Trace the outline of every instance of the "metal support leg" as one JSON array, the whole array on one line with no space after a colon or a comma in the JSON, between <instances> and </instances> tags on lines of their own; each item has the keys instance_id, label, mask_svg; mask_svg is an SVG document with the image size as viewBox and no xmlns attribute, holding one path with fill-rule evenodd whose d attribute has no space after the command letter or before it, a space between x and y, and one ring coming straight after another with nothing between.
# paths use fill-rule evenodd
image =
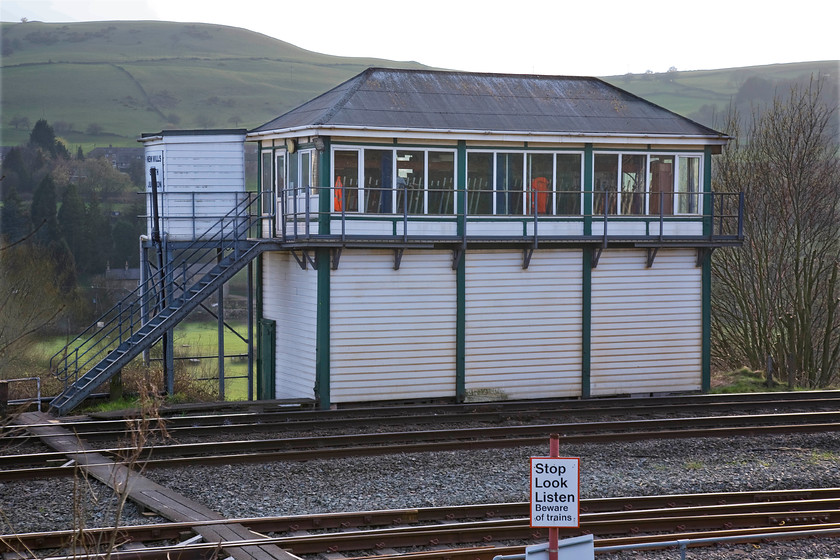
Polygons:
<instances>
[{"instance_id":1,"label":"metal support leg","mask_svg":"<svg viewBox=\"0 0 840 560\"><path fill-rule=\"evenodd\" d=\"M218 367L219 389L219 401L225 401L225 368L224 364L225 360L224 329L225 329L224 318L224 284L218 289L218 307L217 311L218 325ZM218 261L221 262L222 258L221 251L218 254Z\"/></svg>"},{"instance_id":2,"label":"metal support leg","mask_svg":"<svg viewBox=\"0 0 840 560\"><path fill-rule=\"evenodd\" d=\"M254 400L254 286L253 281L254 261L252 260L247 266L247 283L248 287L247 298L248 335L247 333L248 343L247 353L248 367L247 375L248 389L248 401Z\"/></svg>"}]
</instances>

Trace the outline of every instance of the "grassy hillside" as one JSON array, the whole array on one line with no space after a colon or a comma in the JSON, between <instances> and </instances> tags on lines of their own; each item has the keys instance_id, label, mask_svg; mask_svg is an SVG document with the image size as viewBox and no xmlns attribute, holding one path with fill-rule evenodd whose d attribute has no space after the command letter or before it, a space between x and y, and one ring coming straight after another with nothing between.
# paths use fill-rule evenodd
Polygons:
<instances>
[{"instance_id":1,"label":"grassy hillside","mask_svg":"<svg viewBox=\"0 0 840 560\"><path fill-rule=\"evenodd\" d=\"M840 78L840 61L808 62L698 71L678 71L648 74L630 74L622 76L611 76L604 79L615 85L676 112L713 126L718 123L711 122L710 115L713 109L719 113L726 113L731 102L735 102L743 108L748 108L750 102L765 101L772 99L775 89L784 94L793 82L807 84L811 77L821 76L826 79L828 97L837 100L837 85Z\"/></svg>"},{"instance_id":2,"label":"grassy hillside","mask_svg":"<svg viewBox=\"0 0 840 560\"><path fill-rule=\"evenodd\" d=\"M62 24L2 23L2 73L0 145L11 146L27 141L32 124L45 117L73 151L81 145L86 151L95 146L136 146L139 133L171 128L256 127L371 66L422 68L419 63L330 56L308 51L264 35L237 28L216 25L138 21ZM838 61L743 68L607 77L608 81L677 112L709 124L714 111L723 112L751 77L765 89L792 79L802 79L819 72L838 76Z\"/></svg>"},{"instance_id":3,"label":"grassy hillside","mask_svg":"<svg viewBox=\"0 0 840 560\"><path fill-rule=\"evenodd\" d=\"M126 21L67 24L21 23L2 23L2 145L15 145L27 139L32 123L45 117L74 150L78 144L88 149L95 145L136 146L138 134L169 128L217 128L258 126L371 66L423 67L416 63L397 63L378 59L346 58L317 54L260 34L241 29L216 25Z\"/></svg>"}]
</instances>

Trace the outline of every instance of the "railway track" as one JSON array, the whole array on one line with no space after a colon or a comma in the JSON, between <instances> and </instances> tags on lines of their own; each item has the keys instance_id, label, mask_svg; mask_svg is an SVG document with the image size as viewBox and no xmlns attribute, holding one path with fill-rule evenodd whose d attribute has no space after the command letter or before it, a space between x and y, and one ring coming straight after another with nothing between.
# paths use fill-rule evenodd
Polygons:
<instances>
[{"instance_id":1,"label":"railway track","mask_svg":"<svg viewBox=\"0 0 840 560\"><path fill-rule=\"evenodd\" d=\"M260 542L275 544L296 555L339 553L346 555L402 555L397 552L414 547L463 547L424 553L423 558L457 557L480 550L490 555L518 553L524 545L546 541L547 531L529 527L528 503L511 503L429 508L228 520L232 524L240 524L268 537ZM840 532L840 488L789 490L788 491L697 494L583 500L580 530L561 530L561 536L590 533L596 536L596 548L642 542L651 543L710 535L741 535L747 537L751 534L813 531ZM219 543L182 543L196 524L166 523L120 528L118 542L134 545L131 552L115 552L111 558L204 558L218 550ZM108 542L113 529L89 529L83 533L73 530L0 536L0 552L32 553L48 549L57 558L55 551L72 546L91 550L99 543ZM235 544L225 543L225 549L255 542L244 541ZM137 542L150 546L138 549Z\"/></svg>"},{"instance_id":2,"label":"railway track","mask_svg":"<svg viewBox=\"0 0 840 560\"><path fill-rule=\"evenodd\" d=\"M243 411L228 415L201 414L166 418L167 430L179 436L224 439L238 433L281 433L289 437L191 443L162 443L146 449L140 463L146 468L207 464L285 461L412 452L531 446L543 447L548 433L560 432L564 444L675 438L840 431L840 401L836 392L807 394L803 400L792 395L748 397L726 395L712 402L701 397L654 402L643 399L610 400L610 405L575 400L569 410L553 410L559 403L488 403L480 405L420 406L396 417L395 410L352 409L335 411ZM524 543L544 542L548 536L528 526L527 504L496 504L493 510L482 504L475 509L434 508L343 514L233 520L271 538L266 541L301 555L325 554L411 558L488 558L500 554L520 554ZM597 535L596 546L655 540L737 534L749 539L749 533L824 531L840 533L840 489L750 493L749 500L742 494L689 495L660 497L587 501L582 504L582 530ZM143 551L117 552L111 558L207 558L218 552L219 543L192 543L172 549L172 542L184 540L194 525L171 523L121 529L120 540L147 544ZM72 475L78 470L62 453L0 455L0 481ZM63 418L59 425L72 428L83 440L117 441L130 431L131 419ZM0 544L16 539L31 549L51 549L54 556L76 532L54 532L51 541L43 534L0 536ZM95 451L110 458L133 455L134 448L116 445ZM88 532L92 542L103 539L109 530ZM431 546L448 550L406 553L411 549L427 549ZM3 436L4 444L27 441ZM703 416L675 417L679 416L702 410ZM424 429L432 422L447 429ZM357 433L363 424L373 433ZM261 414L270 414L265 422L260 421ZM446 511L441 519L434 510ZM534 419L557 421L534 423Z\"/></svg>"},{"instance_id":3,"label":"railway track","mask_svg":"<svg viewBox=\"0 0 840 560\"><path fill-rule=\"evenodd\" d=\"M733 414L739 412L751 412L763 409L780 412L803 410L840 410L840 391L814 391L809 392L703 395L688 395L669 397L629 398L612 398L587 400L501 401L497 402L441 405L377 406L361 408L346 408L324 411L264 403L216 403L216 410L208 406L171 407L160 412L167 430L173 436L205 436L209 433L233 434L266 431L293 431L346 429L377 425L391 426L454 423L534 422L538 419L587 419L612 416L625 418L640 416ZM128 429L137 421L137 410L61 419L62 425L88 440L116 440L125 436ZM0 433L9 438L20 437L6 431Z\"/></svg>"},{"instance_id":4,"label":"railway track","mask_svg":"<svg viewBox=\"0 0 840 560\"><path fill-rule=\"evenodd\" d=\"M145 468L169 467L202 464L225 464L282 461L304 461L313 459L451 450L503 448L543 445L547 434L559 433L562 444L629 441L657 438L662 439L826 432L840 431L840 411L680 418L508 426L331 435L176 444L162 444L147 448L139 460ZM16 480L36 477L69 476L74 473L75 465L67 463L64 453L47 453L0 455L0 480ZM136 450L130 446L95 450L120 462L122 457L134 456Z\"/></svg>"}]
</instances>

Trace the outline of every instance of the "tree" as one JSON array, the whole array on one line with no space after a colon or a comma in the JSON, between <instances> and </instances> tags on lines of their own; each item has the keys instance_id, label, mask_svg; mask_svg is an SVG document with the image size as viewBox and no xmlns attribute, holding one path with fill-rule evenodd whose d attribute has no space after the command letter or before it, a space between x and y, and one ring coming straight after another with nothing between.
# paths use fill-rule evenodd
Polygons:
<instances>
[{"instance_id":1,"label":"tree","mask_svg":"<svg viewBox=\"0 0 840 560\"><path fill-rule=\"evenodd\" d=\"M103 212L99 203L98 198L94 195L86 211L85 231L86 245L88 252L86 260L81 270L87 273L104 273L111 250L112 242L111 226L108 219Z\"/></svg>"},{"instance_id":2,"label":"tree","mask_svg":"<svg viewBox=\"0 0 840 560\"><path fill-rule=\"evenodd\" d=\"M30 129L31 125L29 118L25 116L18 116L10 119L9 124L15 128L16 130L21 128L26 129Z\"/></svg>"},{"instance_id":3,"label":"tree","mask_svg":"<svg viewBox=\"0 0 840 560\"><path fill-rule=\"evenodd\" d=\"M24 238L27 234L29 230L29 221L24 211L22 203L16 189L13 185L4 186L2 204L2 209L0 209L0 236L4 237L8 243L14 243Z\"/></svg>"},{"instance_id":4,"label":"tree","mask_svg":"<svg viewBox=\"0 0 840 560\"><path fill-rule=\"evenodd\" d=\"M35 234L35 239L44 246L59 240L60 236L57 219L57 201L55 184L51 176L47 174L34 191L30 211L30 216Z\"/></svg>"},{"instance_id":5,"label":"tree","mask_svg":"<svg viewBox=\"0 0 840 560\"><path fill-rule=\"evenodd\" d=\"M840 227L840 166L837 143L831 136L831 122L837 110L822 103L822 85L814 80L807 86L793 85L788 96L777 95L766 112L755 112L742 140L734 142L724 152L716 174L717 191L745 193L744 247L715 253L713 261L713 355L719 366L764 369L769 357L784 380L809 387L825 387L840 378ZM731 131L737 133L738 115L730 116Z\"/></svg>"},{"instance_id":6,"label":"tree","mask_svg":"<svg viewBox=\"0 0 840 560\"><path fill-rule=\"evenodd\" d=\"M0 371L4 370L7 363L30 336L56 319L62 312L66 305L57 285L53 280L56 276L55 265L50 256L49 252L29 244L5 245L0 239L0 267L4 271L0 276Z\"/></svg>"},{"instance_id":7,"label":"tree","mask_svg":"<svg viewBox=\"0 0 840 560\"><path fill-rule=\"evenodd\" d=\"M69 153L63 143L59 141L52 126L43 118L37 121L30 134L29 146L39 148L54 158L58 158L69 159Z\"/></svg>"},{"instance_id":8,"label":"tree","mask_svg":"<svg viewBox=\"0 0 840 560\"><path fill-rule=\"evenodd\" d=\"M86 209L85 204L78 192L76 185L71 183L66 187L62 196L62 203L57 215L57 219L60 227L61 234L74 258L77 267L84 269L88 260L88 242Z\"/></svg>"}]
</instances>

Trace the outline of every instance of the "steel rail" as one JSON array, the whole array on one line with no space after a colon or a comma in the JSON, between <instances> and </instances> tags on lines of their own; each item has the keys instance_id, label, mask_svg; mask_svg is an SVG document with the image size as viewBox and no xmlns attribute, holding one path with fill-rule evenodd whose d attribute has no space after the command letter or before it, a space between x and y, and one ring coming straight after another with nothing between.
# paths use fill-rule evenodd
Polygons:
<instances>
[{"instance_id":1,"label":"steel rail","mask_svg":"<svg viewBox=\"0 0 840 560\"><path fill-rule=\"evenodd\" d=\"M257 518L246 518L199 522L167 523L120 527L118 531L122 539L134 542L175 539L201 525L241 524L259 533L271 533L402 525L410 523L451 522L465 519L522 518L528 515L530 505L526 502L456 506ZM582 520L592 521L623 520L631 514L644 514L650 517L669 517L709 515L723 511L730 515L738 513L772 513L778 516L792 516L806 519L803 508L812 508L840 510L840 488L810 489L785 492L779 491L773 495L778 500L769 500L766 493L751 492L650 496L589 499L581 501ZM71 530L11 535L0 535L0 552L64 547L80 538L90 544L100 542L114 532L114 528L91 528L83 531ZM797 499L785 499L794 493L804 497ZM811 515L812 521L819 521L816 515Z\"/></svg>"},{"instance_id":2,"label":"steel rail","mask_svg":"<svg viewBox=\"0 0 840 560\"><path fill-rule=\"evenodd\" d=\"M356 531L274 537L217 543L159 547L157 552L200 550L207 552L217 550L221 546L227 549L258 544L274 544L296 555L356 551L374 551L393 548L492 543L511 541L541 541L547 537L546 531L529 527L526 519L427 525ZM697 515L670 518L632 517L636 512L626 512L626 519L607 521L590 521L582 519L580 529L560 529L560 535L566 537L586 533L605 537L598 540L596 546L614 546L619 544L663 542L683 538L709 538L712 534L720 536L745 535L772 531L778 533L823 530L835 530L840 534L840 511L801 512L803 523L778 526L777 518L769 514ZM154 554L156 549L148 548L128 553L112 552L110 558L137 558L131 553ZM656 534L628 537L606 537L628 532L635 533L642 531L660 531ZM817 524L807 522L807 516L824 516L831 519Z\"/></svg>"},{"instance_id":3,"label":"steel rail","mask_svg":"<svg viewBox=\"0 0 840 560\"><path fill-rule=\"evenodd\" d=\"M241 429L246 426L277 425L293 426L308 421L317 427L321 422L326 428L340 422L355 424L374 421L401 423L440 422L442 417L451 417L461 422L464 417L495 420L509 416L550 415L632 414L636 412L644 414L681 412L687 409L711 409L736 410L740 408L781 407L840 407L840 391L815 391L811 392L729 394L713 395L685 395L673 397L613 398L590 400L572 400L502 401L479 403L438 405L378 406L363 408L345 408L334 410L290 410L286 407L243 403L237 406L229 403L213 403L197 409L201 412L215 407L215 414L185 414L196 409L192 405L179 414L177 406L161 413L168 429L177 430L199 429L206 426L213 426L222 429ZM85 435L97 433L124 433L127 426L138 421L139 411L122 411L115 417L114 413L94 413L90 417L62 419L62 425Z\"/></svg>"},{"instance_id":4,"label":"steel rail","mask_svg":"<svg viewBox=\"0 0 840 560\"><path fill-rule=\"evenodd\" d=\"M449 405L411 405L404 407L385 406L328 410L252 410L261 407L252 403L240 405L251 411L179 416L163 416L167 430L200 432L202 428L213 427L225 431L249 431L282 426L286 429L329 427L337 425L366 425L373 421L398 424L415 423L439 423L449 416L460 423L466 418L476 421L494 421L533 416L597 415L674 413L696 408L735 410L740 408L781 407L840 407L840 391L739 394L731 395L691 395L675 397L654 397L627 399L510 401ZM111 413L99 413L88 419L62 419L62 425L88 437L113 437L117 434L124 434L129 426L138 421L135 414L121 414L116 420ZM220 412L238 409L227 404L217 403Z\"/></svg>"},{"instance_id":5,"label":"steel rail","mask_svg":"<svg viewBox=\"0 0 840 560\"><path fill-rule=\"evenodd\" d=\"M708 428L714 429L775 426L787 426L817 424L827 426L840 422L840 411L827 411L723 416L715 416L584 422L487 427L350 434L308 437L282 438L160 445L149 447L150 456L183 456L201 454L221 449L227 453L260 450L305 449L318 447L359 446L375 444L392 444L404 442L428 442L506 438L525 438L536 435L543 436L547 433L560 433L564 439L581 434L618 434L624 432L649 433L653 434L680 431L692 432L702 429L705 434ZM135 451L133 447L103 448L95 452L117 456ZM26 455L10 455L0 457L0 467L26 461ZM37 460L60 460L61 453L42 453L30 455Z\"/></svg>"},{"instance_id":6,"label":"steel rail","mask_svg":"<svg viewBox=\"0 0 840 560\"><path fill-rule=\"evenodd\" d=\"M141 462L144 468L173 467L200 464L227 464L284 461L304 461L329 458L471 449L494 449L543 445L547 433L561 433L561 444L570 444L638 441L657 438L665 439L750 436L775 434L840 432L840 422L773 425L769 424L723 427L710 427L732 417L711 417L712 423L702 422L698 419L678 419L686 427L668 430L664 426L678 426L678 420L660 420L644 421L648 425L663 429L643 431L607 431L609 425L626 428L641 421L629 422L527 426L496 428L471 428L459 430L437 430L429 432L400 432L267 440L254 440L161 446L149 448L134 463ZM0 463L9 466L28 464L27 468L0 470L0 480L15 480L40 477L73 475L75 469L71 464L58 467L36 466L61 460L62 454L54 452L28 455L9 455L0 458ZM115 455L118 464L129 464L119 460L119 456L128 456L135 451L131 447L83 452ZM202 453L218 452L220 447L228 453L203 455ZM812 418L817 412L800 416Z\"/></svg>"}]
</instances>

